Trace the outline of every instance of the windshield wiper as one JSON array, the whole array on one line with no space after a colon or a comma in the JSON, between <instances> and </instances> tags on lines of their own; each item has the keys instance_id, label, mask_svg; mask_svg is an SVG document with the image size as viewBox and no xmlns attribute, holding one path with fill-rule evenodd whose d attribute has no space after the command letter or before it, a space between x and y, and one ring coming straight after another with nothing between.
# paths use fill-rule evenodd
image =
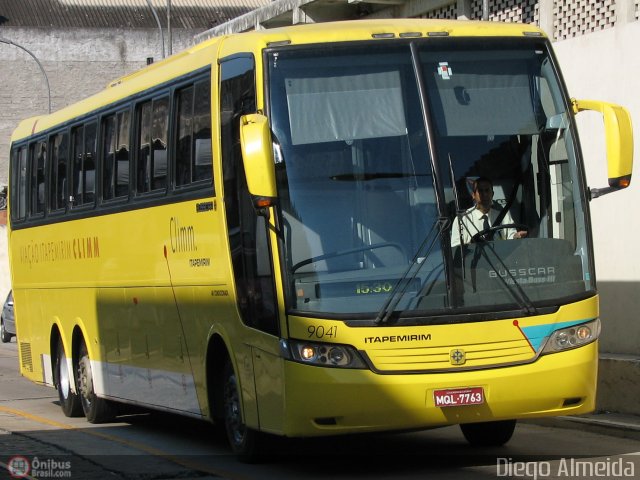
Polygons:
<instances>
[{"instance_id":1,"label":"windshield wiper","mask_svg":"<svg viewBox=\"0 0 640 480\"><path fill-rule=\"evenodd\" d=\"M411 285L428 257L441 234L447 226L449 220L444 217L440 217L433 222L431 228L413 257L409 265L400 278L396 283L376 316L375 323L382 324L387 322L398 304L406 292L407 288ZM426 252L423 254L425 247L427 247Z\"/></svg>"},{"instance_id":2,"label":"windshield wiper","mask_svg":"<svg viewBox=\"0 0 640 480\"><path fill-rule=\"evenodd\" d=\"M291 267L291 274L295 273L300 267L307 265L323 260L347 255L367 251L384 248L394 248L404 255L404 249L399 243L393 242L382 242L375 244L367 245L343 250L330 252L320 255L308 258L297 263Z\"/></svg>"},{"instance_id":3,"label":"windshield wiper","mask_svg":"<svg viewBox=\"0 0 640 480\"><path fill-rule=\"evenodd\" d=\"M500 267L505 271L512 282L514 287L501 275L497 275L503 285L512 296L525 315L537 315L537 310L507 265L496 251L493 242L484 240L481 240L478 244L485 245L493 254L499 263ZM484 255L487 262L493 267L492 263L484 249L480 252L476 247L475 254L478 255ZM516 240L501 240L504 241L518 241ZM494 271L498 271L498 269L494 267ZM464 262L462 267L464 271Z\"/></svg>"}]
</instances>

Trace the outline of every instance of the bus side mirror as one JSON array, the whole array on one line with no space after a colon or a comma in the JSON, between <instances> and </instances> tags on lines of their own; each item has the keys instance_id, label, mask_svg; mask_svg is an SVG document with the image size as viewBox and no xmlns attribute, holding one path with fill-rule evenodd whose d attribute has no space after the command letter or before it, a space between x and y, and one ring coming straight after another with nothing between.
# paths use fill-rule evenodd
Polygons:
<instances>
[{"instance_id":1,"label":"bus side mirror","mask_svg":"<svg viewBox=\"0 0 640 480\"><path fill-rule=\"evenodd\" d=\"M628 187L630 183L633 163L633 134L630 114L625 108L614 104L598 101L572 99L574 113L587 110L600 112L603 117L605 129L609 187L591 189L591 194L593 198Z\"/></svg>"},{"instance_id":2,"label":"bus side mirror","mask_svg":"<svg viewBox=\"0 0 640 480\"><path fill-rule=\"evenodd\" d=\"M261 114L251 114L240 117L240 141L246 179L249 192L252 197L254 205L257 209L263 209L273 205L277 196L276 189L273 149L270 129L267 117Z\"/></svg>"}]
</instances>

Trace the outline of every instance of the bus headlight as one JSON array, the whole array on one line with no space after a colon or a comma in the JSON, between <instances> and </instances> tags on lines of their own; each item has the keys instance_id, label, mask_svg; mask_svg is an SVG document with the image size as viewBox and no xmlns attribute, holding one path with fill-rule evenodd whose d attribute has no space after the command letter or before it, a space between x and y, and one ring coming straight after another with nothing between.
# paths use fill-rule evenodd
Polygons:
<instances>
[{"instance_id":1,"label":"bus headlight","mask_svg":"<svg viewBox=\"0 0 640 480\"><path fill-rule=\"evenodd\" d=\"M327 343L300 341L298 340L288 340L292 359L297 362L307 364L319 366L358 369L368 368L357 351L352 346Z\"/></svg>"},{"instance_id":2,"label":"bus headlight","mask_svg":"<svg viewBox=\"0 0 640 480\"><path fill-rule=\"evenodd\" d=\"M575 348L585 345L594 341L599 337L601 325L599 319L582 324L558 330L552 333L548 339L542 352L544 354L557 352Z\"/></svg>"}]
</instances>

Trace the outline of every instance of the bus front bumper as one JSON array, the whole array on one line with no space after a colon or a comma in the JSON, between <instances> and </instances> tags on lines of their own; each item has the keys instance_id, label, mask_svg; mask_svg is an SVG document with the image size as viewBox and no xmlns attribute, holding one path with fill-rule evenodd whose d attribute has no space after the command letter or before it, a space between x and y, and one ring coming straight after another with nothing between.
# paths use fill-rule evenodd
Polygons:
<instances>
[{"instance_id":1,"label":"bus front bumper","mask_svg":"<svg viewBox=\"0 0 640 480\"><path fill-rule=\"evenodd\" d=\"M316 367L285 361L286 388L284 410L284 435L289 436L315 436L365 432L423 429L454 424L589 413L595 409L598 349L595 342L580 348L543 356L529 364L471 371L415 374L377 374L368 370L355 370ZM484 402L478 405L450 406L440 407L435 405L434 390L468 388L482 387Z\"/></svg>"}]
</instances>

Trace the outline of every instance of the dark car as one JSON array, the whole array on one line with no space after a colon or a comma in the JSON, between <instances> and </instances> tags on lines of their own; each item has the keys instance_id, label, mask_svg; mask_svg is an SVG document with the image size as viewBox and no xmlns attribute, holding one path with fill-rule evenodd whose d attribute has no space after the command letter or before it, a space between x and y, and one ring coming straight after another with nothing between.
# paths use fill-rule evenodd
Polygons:
<instances>
[{"instance_id":1,"label":"dark car","mask_svg":"<svg viewBox=\"0 0 640 480\"><path fill-rule=\"evenodd\" d=\"M0 319L0 338L3 343L8 343L12 337L16 335L15 321L14 317L13 298L12 291L10 291L5 301Z\"/></svg>"}]
</instances>

